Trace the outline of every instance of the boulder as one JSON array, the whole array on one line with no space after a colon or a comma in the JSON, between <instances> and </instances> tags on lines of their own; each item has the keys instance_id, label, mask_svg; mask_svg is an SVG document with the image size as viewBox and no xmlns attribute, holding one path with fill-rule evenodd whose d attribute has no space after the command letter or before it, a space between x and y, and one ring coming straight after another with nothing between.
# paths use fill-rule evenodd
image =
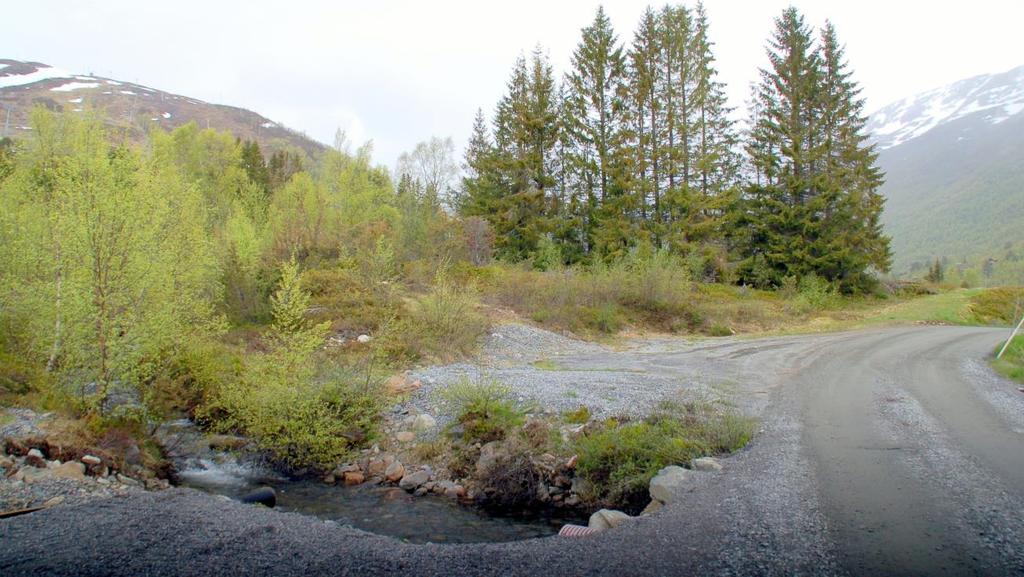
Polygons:
<instances>
[{"instance_id":1,"label":"boulder","mask_svg":"<svg viewBox=\"0 0 1024 577\"><path fill-rule=\"evenodd\" d=\"M390 482L398 482L405 476L405 468L400 461L394 460L385 470L384 475L386 480Z\"/></svg>"},{"instance_id":2,"label":"boulder","mask_svg":"<svg viewBox=\"0 0 1024 577\"><path fill-rule=\"evenodd\" d=\"M414 431L423 432L434 428L437 424L435 419L430 414L419 414L412 421L411 426Z\"/></svg>"},{"instance_id":3,"label":"boulder","mask_svg":"<svg viewBox=\"0 0 1024 577\"><path fill-rule=\"evenodd\" d=\"M407 491L413 491L419 488L430 480L431 472L427 469L404 475L399 483L399 487Z\"/></svg>"},{"instance_id":4,"label":"boulder","mask_svg":"<svg viewBox=\"0 0 1024 577\"><path fill-rule=\"evenodd\" d=\"M675 499L677 494L686 486L693 472L678 466L669 466L660 470L656 476L651 480L649 489L651 497L666 504L671 502Z\"/></svg>"},{"instance_id":5,"label":"boulder","mask_svg":"<svg viewBox=\"0 0 1024 577\"><path fill-rule=\"evenodd\" d=\"M26 454L25 459L26 464L38 468L46 468L47 464L46 460L40 450L32 447Z\"/></svg>"},{"instance_id":6,"label":"boulder","mask_svg":"<svg viewBox=\"0 0 1024 577\"><path fill-rule=\"evenodd\" d=\"M86 468L83 463L76 461L70 461L53 469L53 474L57 477L68 479L83 481L85 480L85 472Z\"/></svg>"},{"instance_id":7,"label":"boulder","mask_svg":"<svg viewBox=\"0 0 1024 577\"><path fill-rule=\"evenodd\" d=\"M456 484L452 486L445 489L444 495L451 498L460 499L465 499L467 495L465 488L460 485Z\"/></svg>"},{"instance_id":8,"label":"boulder","mask_svg":"<svg viewBox=\"0 0 1024 577\"><path fill-rule=\"evenodd\" d=\"M329 474L325 476L324 476L322 480L324 484L332 485L336 483L336 478L334 474Z\"/></svg>"},{"instance_id":9,"label":"boulder","mask_svg":"<svg viewBox=\"0 0 1024 577\"><path fill-rule=\"evenodd\" d=\"M640 514L642 516L646 516L655 513L659 510L665 506L662 502L655 499L650 502L643 510Z\"/></svg>"},{"instance_id":10,"label":"boulder","mask_svg":"<svg viewBox=\"0 0 1024 577\"><path fill-rule=\"evenodd\" d=\"M718 460L712 457L700 457L702 458L693 459L691 463L692 468L697 471L706 471L710 472L721 471L723 467Z\"/></svg>"},{"instance_id":11,"label":"boulder","mask_svg":"<svg viewBox=\"0 0 1024 577\"><path fill-rule=\"evenodd\" d=\"M361 484L365 481L364 475L362 473L355 471L350 471L343 474L344 486L353 486Z\"/></svg>"},{"instance_id":12,"label":"boulder","mask_svg":"<svg viewBox=\"0 0 1024 577\"><path fill-rule=\"evenodd\" d=\"M367 475L372 477L375 476L384 476L386 469L394 460L393 456L385 454L380 458L370 460L367 466Z\"/></svg>"},{"instance_id":13,"label":"boulder","mask_svg":"<svg viewBox=\"0 0 1024 577\"><path fill-rule=\"evenodd\" d=\"M95 466L99 465L103 462L99 457L92 455L86 455L82 456L80 460L84 464L88 466Z\"/></svg>"},{"instance_id":14,"label":"boulder","mask_svg":"<svg viewBox=\"0 0 1024 577\"><path fill-rule=\"evenodd\" d=\"M369 343L372 339L372 337L368 335L364 334L362 334L357 337L357 342L361 344L365 344Z\"/></svg>"},{"instance_id":15,"label":"boulder","mask_svg":"<svg viewBox=\"0 0 1024 577\"><path fill-rule=\"evenodd\" d=\"M244 503L259 504L272 508L276 506L276 493L272 487L261 487L241 497L240 501Z\"/></svg>"},{"instance_id":16,"label":"boulder","mask_svg":"<svg viewBox=\"0 0 1024 577\"><path fill-rule=\"evenodd\" d=\"M492 441L483 445L480 450L480 454L475 467L477 475L481 477L485 476L489 470L495 466L502 451L502 447L499 441Z\"/></svg>"},{"instance_id":17,"label":"boulder","mask_svg":"<svg viewBox=\"0 0 1024 577\"><path fill-rule=\"evenodd\" d=\"M210 449L222 451L229 451L241 449L247 445L249 441L244 437L233 435L212 435L207 438L207 443Z\"/></svg>"},{"instance_id":18,"label":"boulder","mask_svg":"<svg viewBox=\"0 0 1024 577\"><path fill-rule=\"evenodd\" d=\"M416 435L414 432L408 431L400 431L395 434L395 439L399 442L403 443L407 443L411 442L415 439Z\"/></svg>"},{"instance_id":19,"label":"boulder","mask_svg":"<svg viewBox=\"0 0 1024 577\"><path fill-rule=\"evenodd\" d=\"M18 472L14 474L13 479L22 481L26 484L30 485L39 480L52 477L53 475L53 470L29 466L21 468Z\"/></svg>"},{"instance_id":20,"label":"boulder","mask_svg":"<svg viewBox=\"0 0 1024 577\"><path fill-rule=\"evenodd\" d=\"M633 518L621 511L606 509L601 509L591 515L588 525L589 528L601 531L616 527Z\"/></svg>"}]
</instances>

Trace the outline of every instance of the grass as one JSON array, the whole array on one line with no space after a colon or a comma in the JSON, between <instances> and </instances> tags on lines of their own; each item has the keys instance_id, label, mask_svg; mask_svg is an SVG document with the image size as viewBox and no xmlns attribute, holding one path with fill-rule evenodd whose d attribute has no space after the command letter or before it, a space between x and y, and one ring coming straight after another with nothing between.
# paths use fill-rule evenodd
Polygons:
<instances>
[{"instance_id":1,"label":"grass","mask_svg":"<svg viewBox=\"0 0 1024 577\"><path fill-rule=\"evenodd\" d=\"M1024 382L1024 336L1018 335L1007 349L1001 358L992 360L992 364L996 371L1009 378L1020 382ZM997 353L1002 348L1003 343L1001 343L994 353Z\"/></svg>"},{"instance_id":2,"label":"grass","mask_svg":"<svg viewBox=\"0 0 1024 577\"><path fill-rule=\"evenodd\" d=\"M455 421L462 429L460 440L471 443L475 442L484 443L505 439L510 433L524 423L526 410L513 399L510 388L494 380L473 381L465 378L442 391L442 398L455 416ZM453 427L449 427L449 433L453 433Z\"/></svg>"},{"instance_id":3,"label":"grass","mask_svg":"<svg viewBox=\"0 0 1024 577\"><path fill-rule=\"evenodd\" d=\"M667 465L688 465L693 458L734 452L747 444L755 432L755 422L731 411L705 403L688 403L682 405L664 404L659 411L640 421L621 423L614 419L609 419L576 441L574 449L579 456L577 473L588 481L591 488L586 500L596 505L620 507L634 512L644 506L648 500L648 483L658 471Z\"/></svg>"},{"instance_id":4,"label":"grass","mask_svg":"<svg viewBox=\"0 0 1024 577\"><path fill-rule=\"evenodd\" d=\"M531 363L533 367L540 370L551 371L562 371L567 370L565 367L549 359L539 359Z\"/></svg>"}]
</instances>

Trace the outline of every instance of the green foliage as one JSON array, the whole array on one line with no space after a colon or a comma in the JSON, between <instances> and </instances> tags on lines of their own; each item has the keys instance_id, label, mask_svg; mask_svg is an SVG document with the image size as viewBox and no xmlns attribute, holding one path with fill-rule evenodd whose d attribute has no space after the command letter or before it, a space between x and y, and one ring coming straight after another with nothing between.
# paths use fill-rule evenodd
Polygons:
<instances>
[{"instance_id":1,"label":"green foliage","mask_svg":"<svg viewBox=\"0 0 1024 577\"><path fill-rule=\"evenodd\" d=\"M576 473L590 482L594 494L586 496L594 503L638 508L646 504L648 484L657 471L668 465L688 465L691 460L698 457L733 452L745 446L754 433L754 423L750 420L705 404L689 404L681 406L667 405L650 417L641 421L621 423L612 419L577 439L574 449L579 456Z\"/></svg>"},{"instance_id":2,"label":"green foliage","mask_svg":"<svg viewBox=\"0 0 1024 577\"><path fill-rule=\"evenodd\" d=\"M971 297L968 306L973 317L982 324L991 324L1012 325L1018 322L1024 313L1024 288L1016 287L1003 287L983 290Z\"/></svg>"},{"instance_id":3,"label":"green foliage","mask_svg":"<svg viewBox=\"0 0 1024 577\"><path fill-rule=\"evenodd\" d=\"M514 399L510 388L494 380L473 381L465 378L441 391L441 396L451 413L455 415L455 422L463 428L461 436L463 441L470 444L476 442L484 443L505 439L513 431L522 425L525 419L525 411Z\"/></svg>"},{"instance_id":4,"label":"green foliage","mask_svg":"<svg viewBox=\"0 0 1024 577\"><path fill-rule=\"evenodd\" d=\"M992 360L994 368L1006 377L1013 379L1019 382L1024 382L1024 337L1018 335L1006 350L1001 358ZM997 355L1003 344L1000 344L995 351Z\"/></svg>"},{"instance_id":5,"label":"green foliage","mask_svg":"<svg viewBox=\"0 0 1024 577\"><path fill-rule=\"evenodd\" d=\"M459 286L448 278L444 273L439 273L428 294L419 299L410 312L409 321L401 329L408 344L417 355L443 359L449 359L466 354L475 349L478 339L488 328L487 320L476 310L477 298L472 288Z\"/></svg>"},{"instance_id":6,"label":"green foliage","mask_svg":"<svg viewBox=\"0 0 1024 577\"><path fill-rule=\"evenodd\" d=\"M587 424L591 419L591 413L588 407L582 405L576 409L566 412L563 416L566 423L573 424Z\"/></svg>"}]
</instances>

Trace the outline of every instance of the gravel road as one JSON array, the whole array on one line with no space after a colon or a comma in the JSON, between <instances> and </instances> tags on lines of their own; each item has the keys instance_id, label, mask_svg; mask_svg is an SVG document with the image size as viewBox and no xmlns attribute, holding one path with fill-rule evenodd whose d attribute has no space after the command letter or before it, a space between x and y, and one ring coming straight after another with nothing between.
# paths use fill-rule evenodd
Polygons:
<instances>
[{"instance_id":1,"label":"gravel road","mask_svg":"<svg viewBox=\"0 0 1024 577\"><path fill-rule=\"evenodd\" d=\"M918 327L744 341L714 340L692 343L671 339L638 342L622 351L568 345L556 360L562 372L579 372L575 386L586 388L588 373L630 374L654 388L678 384L668 395L708 390L762 419L762 432L747 449L723 461L723 472L694 474L694 482L661 512L588 538L553 538L489 545L409 545L306 517L238 504L188 490L170 490L59 507L0 522L0 575L464 575L1005 575L1024 574L1024 401L1015 384L995 376L981 361L1004 335L1004 331L984 328ZM515 358L495 369L517 369ZM633 389L620 391L628 405ZM643 391L644 399L665 391Z\"/></svg>"}]
</instances>

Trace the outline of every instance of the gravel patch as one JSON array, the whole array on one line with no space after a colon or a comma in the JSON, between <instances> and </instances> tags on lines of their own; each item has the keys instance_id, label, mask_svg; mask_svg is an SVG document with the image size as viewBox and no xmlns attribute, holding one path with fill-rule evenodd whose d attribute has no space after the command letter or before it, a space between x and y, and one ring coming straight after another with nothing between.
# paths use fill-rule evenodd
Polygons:
<instances>
[{"instance_id":1,"label":"gravel patch","mask_svg":"<svg viewBox=\"0 0 1024 577\"><path fill-rule=\"evenodd\" d=\"M14 408L9 408L0 413L0 439L5 439L11 437L25 437L38 436L42 434L41 427L50 417L50 413L38 413L30 409Z\"/></svg>"}]
</instances>

